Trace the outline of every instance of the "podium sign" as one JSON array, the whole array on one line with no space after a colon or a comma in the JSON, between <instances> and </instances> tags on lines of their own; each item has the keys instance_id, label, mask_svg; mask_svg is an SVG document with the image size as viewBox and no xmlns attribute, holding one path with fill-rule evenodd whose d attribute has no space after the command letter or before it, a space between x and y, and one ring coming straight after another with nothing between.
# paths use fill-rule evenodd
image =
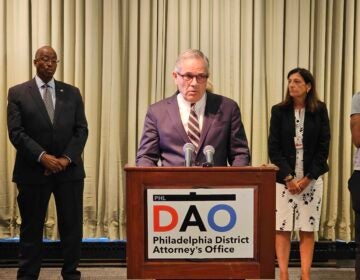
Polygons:
<instances>
[{"instance_id":1,"label":"podium sign","mask_svg":"<svg viewBox=\"0 0 360 280\"><path fill-rule=\"evenodd\" d=\"M132 167L126 166L127 240L127 279L257 279L262 278L271 279L275 277L275 183L276 167Z\"/></svg>"},{"instance_id":2,"label":"podium sign","mask_svg":"<svg viewBox=\"0 0 360 280\"><path fill-rule=\"evenodd\" d=\"M147 243L148 259L207 259L254 258L254 188L210 188L208 189L147 189Z\"/></svg>"}]
</instances>

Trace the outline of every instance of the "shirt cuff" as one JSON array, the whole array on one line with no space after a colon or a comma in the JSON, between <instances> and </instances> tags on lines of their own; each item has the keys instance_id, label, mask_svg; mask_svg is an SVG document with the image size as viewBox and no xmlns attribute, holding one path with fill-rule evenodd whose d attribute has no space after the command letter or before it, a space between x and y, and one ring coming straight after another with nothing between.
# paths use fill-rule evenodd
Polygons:
<instances>
[{"instance_id":1,"label":"shirt cuff","mask_svg":"<svg viewBox=\"0 0 360 280\"><path fill-rule=\"evenodd\" d=\"M71 162L72 164L72 161L70 157L66 155L61 155L64 157L68 159L70 164Z\"/></svg>"},{"instance_id":2,"label":"shirt cuff","mask_svg":"<svg viewBox=\"0 0 360 280\"><path fill-rule=\"evenodd\" d=\"M37 161L40 162L42 157L46 152L44 151L42 152L41 153L39 156Z\"/></svg>"}]
</instances>

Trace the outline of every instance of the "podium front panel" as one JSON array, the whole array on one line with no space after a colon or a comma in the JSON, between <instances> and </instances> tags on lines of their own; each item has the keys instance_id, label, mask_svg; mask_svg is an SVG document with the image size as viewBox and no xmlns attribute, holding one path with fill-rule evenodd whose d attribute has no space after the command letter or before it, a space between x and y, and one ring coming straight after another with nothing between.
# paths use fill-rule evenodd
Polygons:
<instances>
[{"instance_id":1,"label":"podium front panel","mask_svg":"<svg viewBox=\"0 0 360 280\"><path fill-rule=\"evenodd\" d=\"M275 176L276 168L237 167L213 167L209 168L185 167L166 168L126 167L127 223L127 275L131 279L218 279L274 278L275 272Z\"/></svg>"},{"instance_id":2,"label":"podium front panel","mask_svg":"<svg viewBox=\"0 0 360 280\"><path fill-rule=\"evenodd\" d=\"M148 188L146 197L147 225L145 231L147 255L147 259L183 259L187 260L222 259L254 259L254 195L256 187L218 188L214 187L200 188L194 186L188 189L182 188L156 189Z\"/></svg>"}]
</instances>

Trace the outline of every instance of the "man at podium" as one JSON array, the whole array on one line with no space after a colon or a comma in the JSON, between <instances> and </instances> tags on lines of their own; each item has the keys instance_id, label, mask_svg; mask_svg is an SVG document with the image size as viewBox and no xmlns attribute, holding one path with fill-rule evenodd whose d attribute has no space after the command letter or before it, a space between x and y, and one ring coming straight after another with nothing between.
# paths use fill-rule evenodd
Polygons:
<instances>
[{"instance_id":1,"label":"man at podium","mask_svg":"<svg viewBox=\"0 0 360 280\"><path fill-rule=\"evenodd\" d=\"M178 90L170 97L151 105L148 109L144 125L143 133L137 155L136 162L137 166L199 166L203 165L226 166L245 166L250 164L250 154L246 135L241 119L241 114L238 104L229 98L206 91L207 82L209 75L209 60L200 50L189 49L179 55L172 75Z\"/></svg>"}]
</instances>

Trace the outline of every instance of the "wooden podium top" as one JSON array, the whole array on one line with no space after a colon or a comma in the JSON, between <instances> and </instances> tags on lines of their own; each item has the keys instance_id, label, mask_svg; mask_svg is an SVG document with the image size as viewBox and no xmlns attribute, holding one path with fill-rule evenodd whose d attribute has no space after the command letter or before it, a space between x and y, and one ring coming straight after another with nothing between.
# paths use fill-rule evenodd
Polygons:
<instances>
[{"instance_id":1,"label":"wooden podium top","mask_svg":"<svg viewBox=\"0 0 360 280\"><path fill-rule=\"evenodd\" d=\"M270 172L277 171L278 167L274 165L254 166L247 166L241 167L233 166L229 166L223 167L225 166L205 167L198 166L186 167L181 166L175 167L169 167L159 166L153 167L137 166L126 164L124 169L127 171L135 171L144 172L144 171L148 172L155 171L157 172L161 170L166 171L187 172L191 171L202 172L207 172L211 171L224 172L245 171L254 172Z\"/></svg>"}]
</instances>

